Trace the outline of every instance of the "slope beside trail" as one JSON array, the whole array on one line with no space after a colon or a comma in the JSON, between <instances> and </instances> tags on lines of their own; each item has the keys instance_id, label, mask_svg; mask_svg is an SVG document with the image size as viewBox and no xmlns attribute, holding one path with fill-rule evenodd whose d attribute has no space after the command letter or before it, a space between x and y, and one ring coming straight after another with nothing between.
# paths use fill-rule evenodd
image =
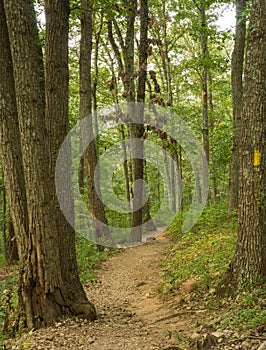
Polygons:
<instances>
[{"instance_id":1,"label":"slope beside trail","mask_svg":"<svg viewBox=\"0 0 266 350\"><path fill-rule=\"evenodd\" d=\"M190 310L183 312L175 304L164 301L160 298L157 289L159 285L161 264L166 255L169 242L165 236L161 236L156 239L136 247L123 249L105 262L100 269L97 283L85 285L89 299L97 306L98 320L92 323L82 320L67 320L58 323L53 327L30 332L27 336L20 339L18 343L7 349L38 349L43 350L50 349L67 349L124 350L181 349L191 349L191 347L180 346L181 339L177 334L187 332L192 333L196 326L197 320L197 312L192 314Z\"/></svg>"}]
</instances>

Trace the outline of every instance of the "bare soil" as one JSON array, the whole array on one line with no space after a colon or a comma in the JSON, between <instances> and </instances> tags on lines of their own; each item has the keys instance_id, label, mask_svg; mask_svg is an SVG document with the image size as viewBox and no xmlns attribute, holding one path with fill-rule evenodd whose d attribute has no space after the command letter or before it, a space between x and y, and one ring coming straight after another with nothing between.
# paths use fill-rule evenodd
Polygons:
<instances>
[{"instance_id":1,"label":"bare soil","mask_svg":"<svg viewBox=\"0 0 266 350\"><path fill-rule=\"evenodd\" d=\"M100 269L97 283L85 285L89 299L97 306L98 320L92 323L79 319L62 321L53 327L30 332L30 333L11 342L6 342L5 349L43 350L54 349L76 349L85 350L89 349L102 350L150 350L157 349L164 350L179 349L183 350L234 349L258 349L258 341L245 341L240 335L233 331L216 332L209 330L202 325L207 318L213 319L213 312L204 308L198 299L193 301L193 291L194 285L193 281L188 281L183 285L178 294L173 295L167 299L161 297L158 291L161 264L166 255L169 242L166 236L159 236L157 239L136 247L123 249L105 262Z\"/></svg>"}]
</instances>

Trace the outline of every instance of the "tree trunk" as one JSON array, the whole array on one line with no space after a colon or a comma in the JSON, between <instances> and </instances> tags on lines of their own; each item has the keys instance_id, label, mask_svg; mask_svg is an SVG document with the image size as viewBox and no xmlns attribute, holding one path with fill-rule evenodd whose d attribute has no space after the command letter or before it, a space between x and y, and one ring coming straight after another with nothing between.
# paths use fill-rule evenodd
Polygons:
<instances>
[{"instance_id":1,"label":"tree trunk","mask_svg":"<svg viewBox=\"0 0 266 350\"><path fill-rule=\"evenodd\" d=\"M239 130L241 123L242 98L243 92L243 76L244 56L246 36L246 20L243 14L246 7L246 0L236 0L236 21L235 40L234 49L232 55L231 81L232 89L233 118L233 145L230 166L229 196L228 201L228 209L230 210L237 209L238 205L239 177L239 168L240 164L239 147L240 147Z\"/></svg>"},{"instance_id":2,"label":"tree trunk","mask_svg":"<svg viewBox=\"0 0 266 350\"><path fill-rule=\"evenodd\" d=\"M181 145L173 145L174 153L174 155L173 155L176 165L177 170L178 168L178 174L176 174L175 178L176 198L175 203L176 201L176 209L182 211L183 209L182 194L183 196L182 189L182 149ZM178 146L178 150L177 148Z\"/></svg>"},{"instance_id":3,"label":"tree trunk","mask_svg":"<svg viewBox=\"0 0 266 350\"><path fill-rule=\"evenodd\" d=\"M15 87L14 82L12 61L7 30L5 13L3 5L3 0L0 0L0 45L1 47L0 62L0 147L3 176L6 191L8 194L8 200L10 213L14 226L19 252L20 259L22 259L25 253L25 248L28 244L28 222L27 201L26 197L24 173L22 161L22 154L20 144L20 137L18 123L18 117L16 105Z\"/></svg>"},{"instance_id":4,"label":"tree trunk","mask_svg":"<svg viewBox=\"0 0 266 350\"><path fill-rule=\"evenodd\" d=\"M48 111L46 113L44 74L42 58L42 51L40 46L33 4L25 0L17 0L15 8L8 0L4 1L13 67L13 74L5 78L10 80L14 77L21 145L21 149L27 202L28 224L28 229L24 237L23 254L21 259L22 267L20 278L20 303L26 315L27 327L36 328L50 324L66 314L77 315L91 319L95 318L96 314L93 305L88 302L86 295L78 278L77 266L75 260L73 241L69 242L64 229L68 224L61 228L62 216L58 203L55 203L55 189L53 168L54 162L54 154L49 154L53 136L47 137L49 128ZM49 14L56 17L62 29L66 27L64 11L68 11L67 2L53 2L55 7ZM63 40L66 36L62 33L55 37L54 41ZM57 59L65 64L64 57L59 57L62 53L60 46ZM9 67L9 72L12 73L11 61L7 60ZM53 5L46 1L46 10ZM20 255L22 251L21 243L18 239ZM4 42L8 48L8 36ZM17 142L13 137L12 147ZM60 87L68 90L68 85ZM55 20L51 18L51 26ZM50 94L56 93L50 89ZM15 191L11 188L11 194Z\"/></svg>"},{"instance_id":5,"label":"tree trunk","mask_svg":"<svg viewBox=\"0 0 266 350\"><path fill-rule=\"evenodd\" d=\"M6 190L4 185L4 181L1 187L2 197L2 215L1 222L2 220L1 226L3 247L4 253L4 257L6 263L8 259L8 253L7 234L7 207ZM2 174L2 180L5 180L3 178L3 172Z\"/></svg>"},{"instance_id":6,"label":"tree trunk","mask_svg":"<svg viewBox=\"0 0 266 350\"><path fill-rule=\"evenodd\" d=\"M207 42L208 38L207 33L206 14L203 0L200 0L200 7L201 29L202 30L201 37L201 55L203 62L202 73L201 78L202 100L202 125L203 145L206 157L209 164L209 137L208 104L208 70L207 63L208 51Z\"/></svg>"},{"instance_id":7,"label":"tree trunk","mask_svg":"<svg viewBox=\"0 0 266 350\"><path fill-rule=\"evenodd\" d=\"M234 293L240 288L244 287L248 288L251 284L264 283L266 280L266 136L266 97L265 90L266 72L265 68L266 56L266 4L264 0L253 0L250 18L250 24L247 42L247 46L245 74L245 87L243 93L243 108L241 118L241 125L240 136L241 140L240 151L239 208L238 212L239 224L237 245L234 257L223 279L218 288L218 293L223 294Z\"/></svg>"},{"instance_id":8,"label":"tree trunk","mask_svg":"<svg viewBox=\"0 0 266 350\"><path fill-rule=\"evenodd\" d=\"M103 204L100 197L100 178L94 180L95 171L98 160L98 153L95 139L94 138L92 116L92 86L91 71L92 49L92 36L93 30L92 26L93 16L92 4L90 0L82 0L81 29L80 56L80 119L87 118L86 129L85 131L87 136L92 140L88 146L85 153L86 181L91 214L95 219L93 223L95 230L95 240L99 240L108 238L110 233L108 227Z\"/></svg>"},{"instance_id":9,"label":"tree trunk","mask_svg":"<svg viewBox=\"0 0 266 350\"><path fill-rule=\"evenodd\" d=\"M170 186L171 204L171 208L173 212L176 212L176 194L175 179L177 175L175 173L175 164L174 160L172 156L170 156Z\"/></svg>"},{"instance_id":10,"label":"tree trunk","mask_svg":"<svg viewBox=\"0 0 266 350\"><path fill-rule=\"evenodd\" d=\"M214 123L214 114L213 116L214 108L213 102L212 83L212 75L210 69L208 69L208 100L209 120L209 130L211 134L213 133ZM211 174L211 184L212 182L211 194L213 203L215 203L217 198L217 177L218 173L217 172L217 168L215 162L215 157L211 151L210 155L210 161L212 169Z\"/></svg>"},{"instance_id":11,"label":"tree trunk","mask_svg":"<svg viewBox=\"0 0 266 350\"><path fill-rule=\"evenodd\" d=\"M7 252L7 265L9 266L18 261L19 260L18 249L15 236L14 227L10 214L9 216L8 229L8 233Z\"/></svg>"},{"instance_id":12,"label":"tree trunk","mask_svg":"<svg viewBox=\"0 0 266 350\"><path fill-rule=\"evenodd\" d=\"M85 170L84 158L84 154L80 159L80 161L78 173L79 190L81 195L83 196L85 192L84 170Z\"/></svg>"},{"instance_id":13,"label":"tree trunk","mask_svg":"<svg viewBox=\"0 0 266 350\"><path fill-rule=\"evenodd\" d=\"M179 177L177 177L176 185L177 189L177 195L178 209L182 211L184 210L183 199L183 182L182 184L183 178L183 173L182 154L182 148L180 144L178 153L179 159L178 167L179 173Z\"/></svg>"},{"instance_id":14,"label":"tree trunk","mask_svg":"<svg viewBox=\"0 0 266 350\"><path fill-rule=\"evenodd\" d=\"M125 95L127 102L132 103L130 102L135 102L135 93L134 70L134 64L135 66L134 57L134 50L135 44L134 46L135 36L135 21L137 6L137 0L124 1L125 7L127 10L126 27L127 25L126 34L125 45L123 45L123 49L124 67L125 72L123 82L125 91Z\"/></svg>"},{"instance_id":15,"label":"tree trunk","mask_svg":"<svg viewBox=\"0 0 266 350\"><path fill-rule=\"evenodd\" d=\"M69 94L68 93L69 74L68 69L68 42L69 20L69 4L68 0L45 0L46 27L46 40L45 51L46 55L45 76L45 95L46 99L45 112L45 117L48 134L48 141L51 154L50 158L52 177L54 173L55 163L59 149L69 130L68 105ZM76 312L75 308L82 310L82 304L86 305L87 301L82 285L79 280L75 246L75 232L72 226L65 219L59 207L58 207L57 222L63 234L59 235L59 246L61 271L66 295L62 297L76 299L77 305L72 307L73 314ZM68 154L65 160L64 181L64 186L65 196L63 212L68 212L68 217L72 217L72 224L74 221L74 207L71 186L71 153L69 144ZM57 199L55 189L52 193L54 196L54 207L58 206ZM94 318L93 311L90 317ZM89 305L88 312L90 313L90 304Z\"/></svg>"},{"instance_id":16,"label":"tree trunk","mask_svg":"<svg viewBox=\"0 0 266 350\"><path fill-rule=\"evenodd\" d=\"M101 19L100 26L95 38L95 44L94 63L95 77L92 86L92 97L93 101L92 105L94 121L94 131L97 136L98 134L98 116L97 112L98 108L97 93L99 74L99 67L98 63L99 53L99 47L102 30L103 26L103 22L104 18L103 19L103 14L101 14Z\"/></svg>"},{"instance_id":17,"label":"tree trunk","mask_svg":"<svg viewBox=\"0 0 266 350\"><path fill-rule=\"evenodd\" d=\"M172 84L171 65L171 61L170 61L168 44L167 35L167 25L168 13L166 7L166 1L164 0L162 5L163 9L163 17L164 15L163 24L163 39L164 43L165 51L161 51L163 68L167 85L167 94L168 98L167 103L168 106L173 106L173 97Z\"/></svg>"},{"instance_id":18,"label":"tree trunk","mask_svg":"<svg viewBox=\"0 0 266 350\"><path fill-rule=\"evenodd\" d=\"M130 206L131 195L130 194L130 184L129 173L127 156L127 152L125 140L125 136L124 125L120 125L119 127L119 131L121 139L123 156L123 168L124 174L125 190L126 198L129 204L129 210L131 209Z\"/></svg>"},{"instance_id":19,"label":"tree trunk","mask_svg":"<svg viewBox=\"0 0 266 350\"><path fill-rule=\"evenodd\" d=\"M134 171L134 187L133 210L132 225L131 240L137 242L142 240L142 225L143 221L142 216L142 201L144 188L143 187L143 169L144 147L144 142L143 138L144 130L144 111L145 93L147 69L148 34L148 0L140 0L140 34L139 57L139 72L137 92L137 119L133 125L132 123L132 137L139 140L138 146L133 145Z\"/></svg>"},{"instance_id":20,"label":"tree trunk","mask_svg":"<svg viewBox=\"0 0 266 350\"><path fill-rule=\"evenodd\" d=\"M168 160L167 153L165 148L167 147L163 146L162 149L163 158L164 162L164 174L166 178L167 185L168 191L168 202L170 208L171 206L171 180L170 176Z\"/></svg>"},{"instance_id":21,"label":"tree trunk","mask_svg":"<svg viewBox=\"0 0 266 350\"><path fill-rule=\"evenodd\" d=\"M156 231L157 229L153 220L150 213L150 198L148 198L148 199L144 205L143 204L142 212L143 224L145 224L145 229L148 231ZM148 177L146 171L144 171L144 178L147 183L148 181ZM144 166L146 169L147 165L146 160L144 160Z\"/></svg>"}]
</instances>

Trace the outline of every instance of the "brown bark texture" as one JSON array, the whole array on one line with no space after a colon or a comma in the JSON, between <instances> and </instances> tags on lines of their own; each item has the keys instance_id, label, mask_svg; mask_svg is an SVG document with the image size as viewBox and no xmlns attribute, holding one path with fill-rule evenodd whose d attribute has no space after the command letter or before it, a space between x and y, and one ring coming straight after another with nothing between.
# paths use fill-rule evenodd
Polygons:
<instances>
[{"instance_id":1,"label":"brown bark texture","mask_svg":"<svg viewBox=\"0 0 266 350\"><path fill-rule=\"evenodd\" d=\"M134 173L134 190L133 205L132 228L130 239L133 241L137 242L142 240L142 228L143 218L142 199L144 190L142 180L143 182L144 168L144 142L143 138L144 128L143 122L144 118L144 111L145 93L147 69L148 35L148 0L140 0L140 33L139 56L139 68L138 77L137 94L136 119L132 125L131 133L133 138L137 139L140 141L137 145L133 142Z\"/></svg>"},{"instance_id":2,"label":"brown bark texture","mask_svg":"<svg viewBox=\"0 0 266 350\"><path fill-rule=\"evenodd\" d=\"M82 0L81 4L83 9L81 16L81 31L80 54L80 119L86 118L86 135L91 141L86 150L84 156L86 175L86 180L88 196L92 217L94 218L95 239L100 243L102 239L108 239L110 234L107 224L104 207L100 197L100 174L96 180L94 176L98 160L98 152L96 142L94 138L92 115L92 82L91 73L92 51L93 19L93 15L92 2L87 0Z\"/></svg>"},{"instance_id":3,"label":"brown bark texture","mask_svg":"<svg viewBox=\"0 0 266 350\"><path fill-rule=\"evenodd\" d=\"M222 295L236 292L239 288L248 287L252 284L265 283L266 279L266 71L265 67L266 59L266 4L264 0L253 0L250 18L249 32L247 42L246 63L244 76L243 105L240 134L241 139L240 152L239 202L238 213L239 222L238 237L235 254L233 259L225 275L218 288L218 293Z\"/></svg>"},{"instance_id":4,"label":"brown bark texture","mask_svg":"<svg viewBox=\"0 0 266 350\"><path fill-rule=\"evenodd\" d=\"M239 152L240 140L241 113L242 109L243 81L244 57L246 37L246 20L243 12L246 7L246 0L236 0L236 19L235 42L231 62L232 66L231 71L232 98L233 110L233 145L230 163L230 176L229 185L228 208L229 210L238 209L239 176L240 156Z\"/></svg>"},{"instance_id":5,"label":"brown bark texture","mask_svg":"<svg viewBox=\"0 0 266 350\"><path fill-rule=\"evenodd\" d=\"M9 147L3 151L4 167L9 165L16 170L14 174L6 173L6 180L15 232L18 244L21 264L20 281L20 303L26 317L27 327L36 328L50 324L66 314L79 315L93 320L96 316L94 306L89 303L78 277L74 245L74 235L69 235L64 229L69 226L64 220L55 196L54 174L53 169L56 156L49 151L59 133L57 129L61 128L61 120L54 126L50 125L51 118L55 119L59 118L59 109L63 108L59 101L55 102L57 90L50 89L51 82L47 84L50 101L48 99L44 78L44 72L42 54L33 4L25 0L18 0L15 7L8 0L0 3L5 6L1 14L1 29L8 31L8 36L1 36L1 42L6 49L0 55L7 68L6 72L1 72L1 87L6 85L11 95L5 94L3 100L13 106L12 115L8 109L2 117L6 126L12 121L11 135ZM58 14L59 21L65 29L53 40L60 41L67 37L67 25L62 23L68 10L67 2L54 2L50 4L48 0L45 4L47 10L50 5L54 6L50 14ZM46 57L47 75L52 74L48 67L52 58L66 66L65 57L59 57L62 53L61 47L56 54L52 53L54 47ZM7 129L1 126L1 139L8 136ZM11 187L12 182L18 181L21 186ZM67 90L69 85L63 85L60 89ZM19 161L17 170L15 167L17 160L17 155ZM49 17L46 28L49 33ZM58 151L57 146L53 146L54 152ZM19 220L23 223L18 230ZM53 117L51 111L49 106L53 106ZM17 153L11 153L15 148ZM17 105L17 112L13 107ZM66 105L64 111L68 111ZM20 192L16 193L17 187ZM54 19L50 18L52 24ZM21 208L26 211L21 212Z\"/></svg>"},{"instance_id":6,"label":"brown bark texture","mask_svg":"<svg viewBox=\"0 0 266 350\"><path fill-rule=\"evenodd\" d=\"M21 152L17 110L16 105L15 87L14 83L11 53L9 44L5 13L2 0L0 2L0 40L1 44L0 67L0 96L1 100L0 105L0 149L2 166L3 170L5 187L8 194L8 198L11 217L13 221L18 243L20 257L24 257L24 247L27 246L28 221L27 204L25 188L25 183Z\"/></svg>"},{"instance_id":7,"label":"brown bark texture","mask_svg":"<svg viewBox=\"0 0 266 350\"><path fill-rule=\"evenodd\" d=\"M207 62L208 56L208 37L207 30L206 13L203 0L200 0L200 8L201 30L201 53L203 64L201 78L202 102L202 125L203 145L207 160L209 163L209 122L208 99L208 66Z\"/></svg>"}]
</instances>

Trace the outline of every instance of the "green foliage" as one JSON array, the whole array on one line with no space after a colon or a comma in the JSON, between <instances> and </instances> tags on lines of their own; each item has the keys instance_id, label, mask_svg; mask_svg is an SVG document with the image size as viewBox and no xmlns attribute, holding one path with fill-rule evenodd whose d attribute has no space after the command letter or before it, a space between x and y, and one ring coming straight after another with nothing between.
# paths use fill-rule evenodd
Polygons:
<instances>
[{"instance_id":1,"label":"green foliage","mask_svg":"<svg viewBox=\"0 0 266 350\"><path fill-rule=\"evenodd\" d=\"M17 319L18 299L17 291L18 289L18 273L14 272L6 273L4 275L4 271L1 271L1 277L0 275L1 280L0 287L0 348L5 336L9 336L9 333L3 334L3 330L5 327L6 332L10 331L11 327Z\"/></svg>"},{"instance_id":2,"label":"green foliage","mask_svg":"<svg viewBox=\"0 0 266 350\"><path fill-rule=\"evenodd\" d=\"M266 310L265 305L266 286L250 286L249 291L239 291L238 295L235 299L229 298L218 299L215 293L215 287L221 278L232 258L235 247L237 227L237 214L232 214L229 216L225 203L221 202L215 206L207 207L198 222L190 232L181 234L181 230L184 214L179 214L169 228L168 231L173 243L168 252L168 256L164 262L163 267L161 272L162 278L160 286L160 292L165 293L178 291L183 282L190 280L195 281L197 287L196 294L202 306L211 311L211 316L206 316L205 325L216 329L234 328L243 331L248 331L255 330L266 325Z\"/></svg>"},{"instance_id":3,"label":"green foliage","mask_svg":"<svg viewBox=\"0 0 266 350\"><path fill-rule=\"evenodd\" d=\"M235 299L230 298L218 299L213 294L205 303L205 307L209 307L214 310L218 310L213 315L215 322L212 320L206 322L207 326L217 329L222 329L231 328L243 331L256 331L265 327L266 321L266 305L265 301L266 291L266 285L262 286L250 287L250 291L239 291L239 293Z\"/></svg>"},{"instance_id":4,"label":"green foliage","mask_svg":"<svg viewBox=\"0 0 266 350\"><path fill-rule=\"evenodd\" d=\"M97 281L97 270L100 266L100 264L110 256L112 250L108 248L104 248L95 244L80 236L76 236L76 244L77 258L80 280L81 278L82 283L89 282L93 283Z\"/></svg>"},{"instance_id":5,"label":"green foliage","mask_svg":"<svg viewBox=\"0 0 266 350\"><path fill-rule=\"evenodd\" d=\"M226 206L222 203L218 205L206 208L202 216L192 230L186 233L181 232L182 221L183 221L182 215L178 215L169 228L169 234L174 241L169 251L168 257L165 261L163 267L162 272L161 290L164 292L171 291L178 288L181 284L187 280L192 279L196 281L198 286L209 289L213 288L229 263L233 255L236 239L236 219L234 216L229 218L227 212Z\"/></svg>"},{"instance_id":6,"label":"green foliage","mask_svg":"<svg viewBox=\"0 0 266 350\"><path fill-rule=\"evenodd\" d=\"M176 339L178 341L182 341L183 339L183 335L176 331L175 330L173 331L169 329L170 330L165 331L163 334L164 337L168 339Z\"/></svg>"},{"instance_id":7,"label":"green foliage","mask_svg":"<svg viewBox=\"0 0 266 350\"><path fill-rule=\"evenodd\" d=\"M233 326L244 330L256 329L257 327L262 326L266 324L266 304L265 300L266 290L266 286L253 288L248 292L243 292L239 294L235 300L228 300L228 308L227 312L222 315L220 322L221 327Z\"/></svg>"}]
</instances>

